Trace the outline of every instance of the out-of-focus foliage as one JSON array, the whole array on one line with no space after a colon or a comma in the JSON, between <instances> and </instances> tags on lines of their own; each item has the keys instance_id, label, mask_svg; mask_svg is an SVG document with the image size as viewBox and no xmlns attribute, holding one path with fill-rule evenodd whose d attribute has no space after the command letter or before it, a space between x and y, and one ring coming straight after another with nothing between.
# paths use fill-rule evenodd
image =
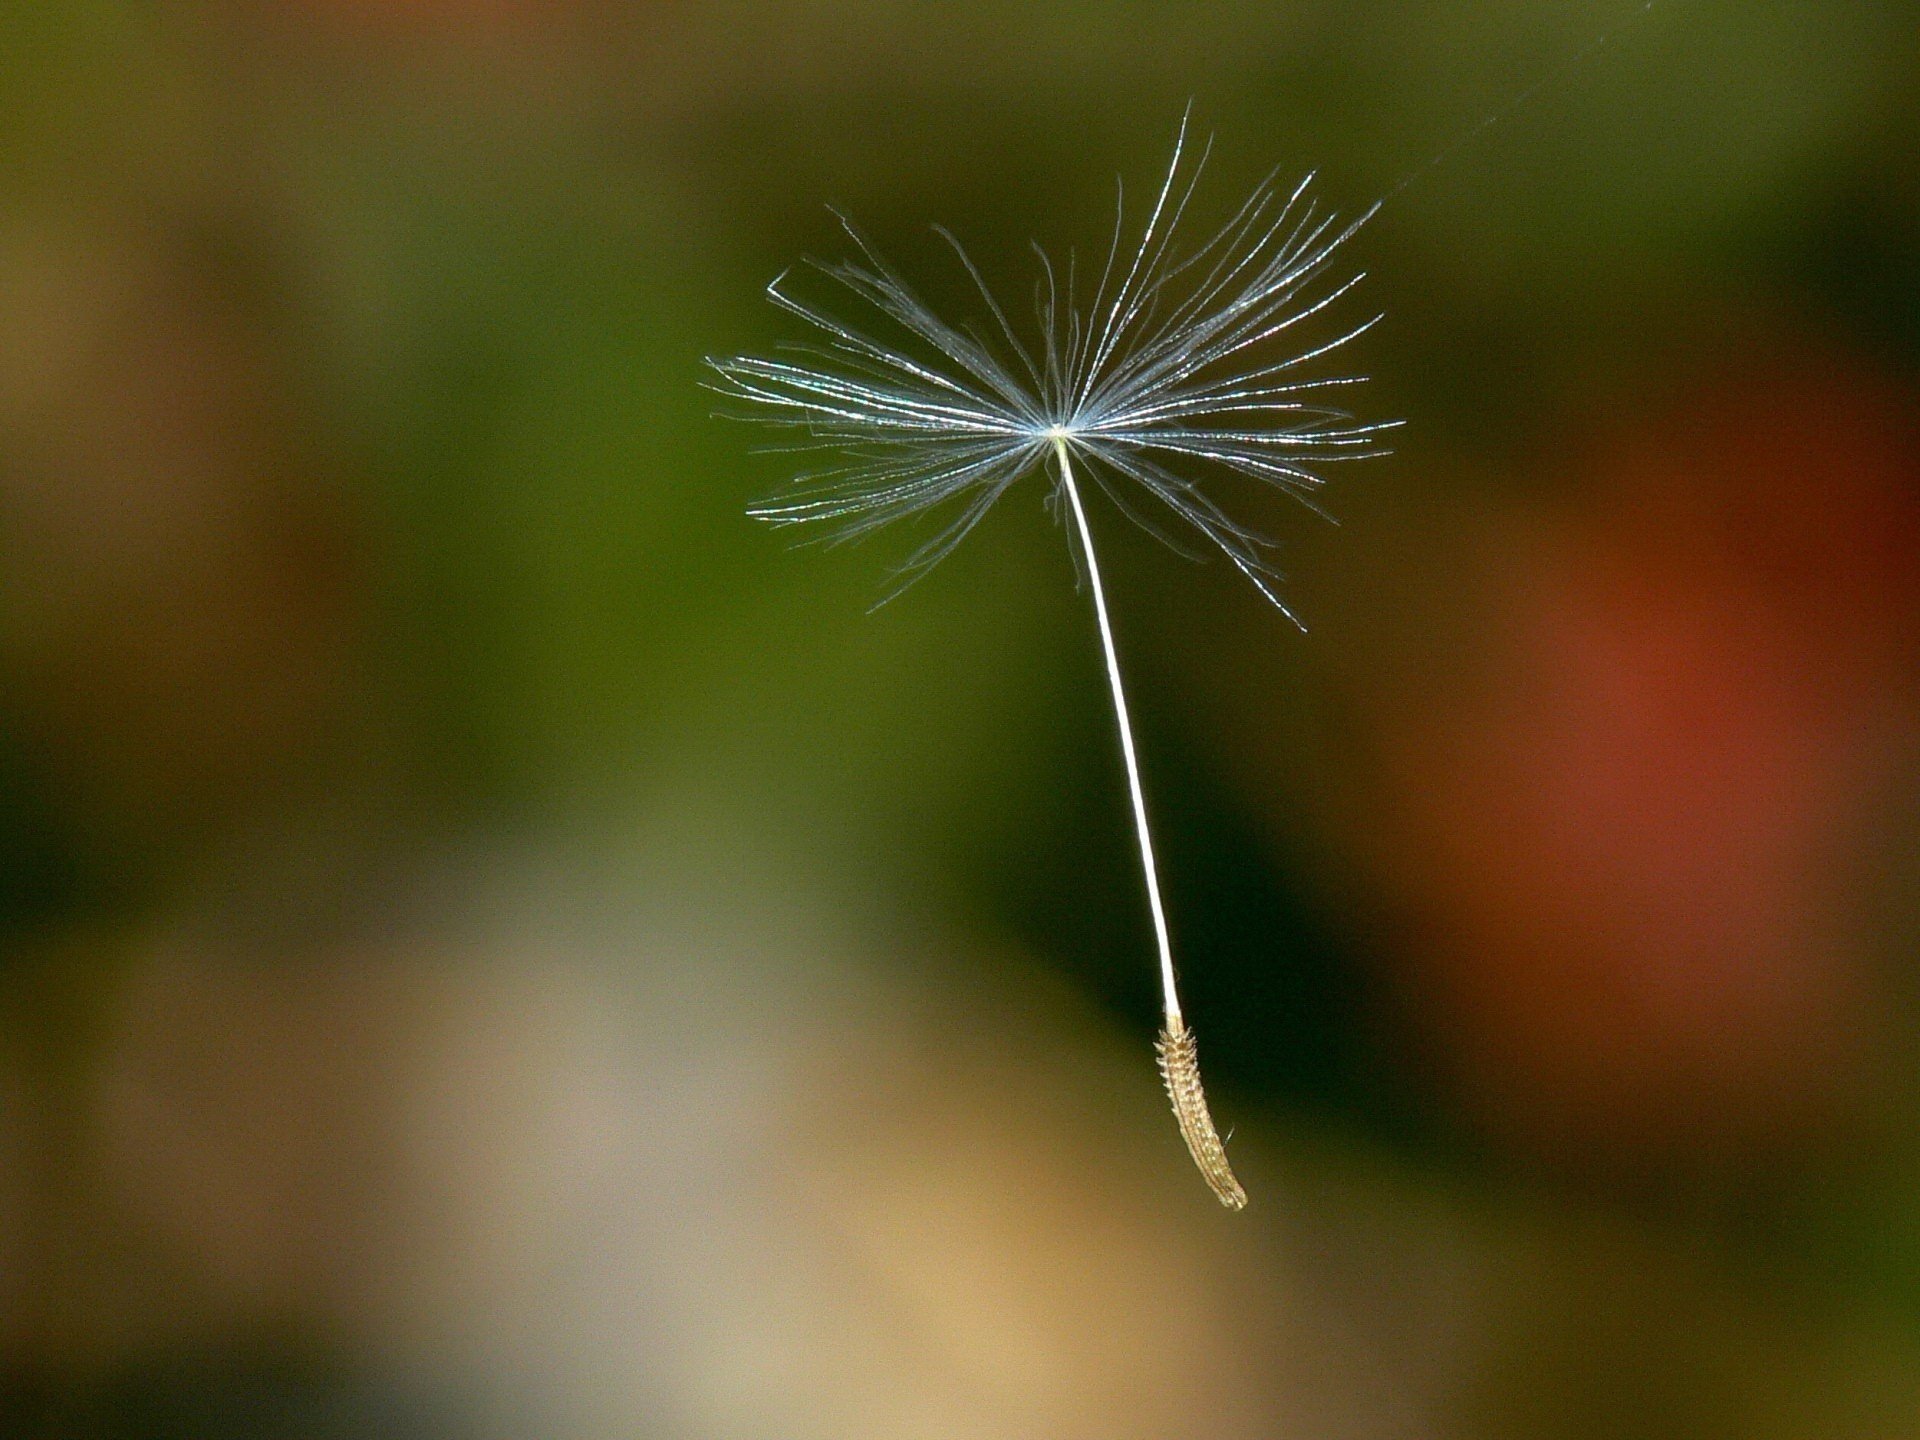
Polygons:
<instances>
[{"instance_id":1,"label":"out-of-focus foliage","mask_svg":"<svg viewBox=\"0 0 1920 1440\"><path fill-rule=\"evenodd\" d=\"M1920 1429L1920 1089L1914 1071L1916 628L1920 626L1920 19L1909 5L1312 3L615 5L602 0L223 0L161 8L81 1L13 7L0 36L0 1430L24 1435L1312 1436L1872 1436ZM1343 210L1393 196L1352 250L1387 321L1356 350L1400 452L1329 491L1338 529L1271 503L1304 639L1214 566L1192 567L1102 513L1192 1013L1254 1208L1216 1217L1158 1107L1148 1042L1154 980L1089 615L1035 482L903 600L867 615L911 539L793 552L743 516L791 464L712 416L699 361L795 338L760 289L799 255L837 251L831 201L960 310L970 289L925 227L952 224L1002 292L1030 284L1029 241L1099 253L1117 173L1146 184L1188 99L1217 135L1218 193L1311 169Z\"/></svg>"}]
</instances>

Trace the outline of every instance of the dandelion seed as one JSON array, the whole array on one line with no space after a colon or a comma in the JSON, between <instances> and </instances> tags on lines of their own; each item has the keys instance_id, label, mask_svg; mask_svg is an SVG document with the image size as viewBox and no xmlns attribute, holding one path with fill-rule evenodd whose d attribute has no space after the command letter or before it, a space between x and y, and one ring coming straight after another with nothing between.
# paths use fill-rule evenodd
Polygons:
<instances>
[{"instance_id":1,"label":"dandelion seed","mask_svg":"<svg viewBox=\"0 0 1920 1440\"><path fill-rule=\"evenodd\" d=\"M901 564L893 597L954 549L1010 487L1033 472L1051 473L1050 505L1066 520L1091 593L1121 746L1159 962L1165 1022L1158 1046L1161 1070L1187 1147L1216 1196L1232 1209L1246 1204L1207 1109L1192 1032L1183 1018L1131 719L1083 491L1089 480L1127 517L1178 549L1154 521L1170 519L1227 558L1287 619L1300 623L1279 596L1270 540L1224 510L1202 483L1230 476L1274 487L1316 509L1323 465L1385 454L1378 436L1398 422L1361 423L1323 397L1363 377L1313 374L1311 367L1378 323L1377 315L1307 349L1292 348L1293 332L1334 306L1362 277L1327 280L1337 250L1374 212L1344 225L1309 196L1311 177L1284 193L1269 175L1221 228L1189 248L1177 237L1207 160L1207 146L1189 163L1189 122L1183 118L1170 165L1131 243L1123 189L1097 281L1083 305L1075 265L1059 268L1040 250L1032 332L1024 339L954 235L939 229L984 304L985 324L960 328L940 318L842 215L859 258L812 267L860 302L862 321L797 297L785 274L768 287L771 299L817 332L787 358L711 359L721 393L761 406L755 418L801 431L799 448L833 452L835 461L749 513L776 525L822 525L833 539L857 538L899 519L938 513L945 523Z\"/></svg>"}]
</instances>

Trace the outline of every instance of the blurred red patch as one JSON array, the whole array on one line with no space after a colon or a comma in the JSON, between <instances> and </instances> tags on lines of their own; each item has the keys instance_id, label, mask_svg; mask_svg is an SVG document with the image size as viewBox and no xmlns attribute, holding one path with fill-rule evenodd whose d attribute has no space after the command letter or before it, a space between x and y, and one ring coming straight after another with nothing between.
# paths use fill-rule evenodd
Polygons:
<instances>
[{"instance_id":1,"label":"blurred red patch","mask_svg":"<svg viewBox=\"0 0 1920 1440\"><path fill-rule=\"evenodd\" d=\"M1492 580L1503 612L1472 682L1383 718L1386 763L1405 829L1386 848L1435 933L1409 948L1416 989L1486 1112L1529 1131L1657 1145L1786 1129L1848 1070L1873 1030L1869 972L1873 922L1860 896L1875 824L1917 730L1911 657L1920 610L1920 456L1911 397L1857 360L1802 352L1771 355L1700 379L1661 413L1631 415L1574 445L1589 504L1509 544L1507 573Z\"/></svg>"}]
</instances>

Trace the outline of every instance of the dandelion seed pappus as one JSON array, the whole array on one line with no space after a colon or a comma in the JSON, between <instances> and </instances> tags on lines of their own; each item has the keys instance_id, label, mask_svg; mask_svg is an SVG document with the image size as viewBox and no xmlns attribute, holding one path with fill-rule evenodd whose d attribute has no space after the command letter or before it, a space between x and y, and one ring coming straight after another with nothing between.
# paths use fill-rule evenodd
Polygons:
<instances>
[{"instance_id":1,"label":"dandelion seed pappus","mask_svg":"<svg viewBox=\"0 0 1920 1440\"><path fill-rule=\"evenodd\" d=\"M1089 481L1126 516L1159 535L1143 506L1199 535L1290 620L1267 538L1222 507L1208 488L1222 474L1255 480L1312 505L1326 465L1385 454L1380 438L1396 421L1361 422L1327 398L1363 377L1318 373L1318 365L1378 322L1374 315L1302 347L1292 341L1347 296L1362 277L1328 278L1337 254L1374 211L1344 223L1311 196L1312 176L1283 191L1269 175L1212 235L1186 247L1181 226L1209 161L1210 141L1192 154L1190 118L1183 118L1166 171L1132 241L1123 185L1097 283L1083 300L1073 265L1062 270L1039 247L1035 324L1024 338L953 231L937 229L978 296L985 323L957 326L937 313L844 215L839 217L857 258L809 266L845 293L852 315L799 296L789 272L768 286L771 301L813 328L815 339L778 357L712 359L719 392L759 407L755 418L799 432L799 445L834 457L750 513L776 526L821 525L833 538L855 538L907 517L945 511L944 524L901 564L892 598L952 551L1011 487L1031 474L1046 474L1092 594L1157 947L1163 998L1161 1070L1188 1149L1220 1201L1236 1210L1246 1204L1207 1109L1192 1034L1183 1017L1129 706L1084 495Z\"/></svg>"}]
</instances>

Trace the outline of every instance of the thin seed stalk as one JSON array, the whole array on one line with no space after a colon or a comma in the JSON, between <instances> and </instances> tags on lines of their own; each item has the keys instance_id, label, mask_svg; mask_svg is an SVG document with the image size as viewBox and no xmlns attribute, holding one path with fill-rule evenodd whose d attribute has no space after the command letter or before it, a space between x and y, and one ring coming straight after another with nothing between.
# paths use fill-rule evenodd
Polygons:
<instances>
[{"instance_id":1,"label":"thin seed stalk","mask_svg":"<svg viewBox=\"0 0 1920 1440\"><path fill-rule=\"evenodd\" d=\"M1200 1075L1193 1032L1185 1025L1179 999L1169 933L1149 825L1139 760L1115 642L1088 520L1072 469L1065 435L1053 436L1054 451L1086 565L1120 741L1140 857L1157 947L1163 995L1163 1028L1156 1045L1161 1073L1183 1138L1197 1167L1220 1202L1230 1209L1242 1209L1248 1196L1233 1174L1209 1112Z\"/></svg>"}]
</instances>

